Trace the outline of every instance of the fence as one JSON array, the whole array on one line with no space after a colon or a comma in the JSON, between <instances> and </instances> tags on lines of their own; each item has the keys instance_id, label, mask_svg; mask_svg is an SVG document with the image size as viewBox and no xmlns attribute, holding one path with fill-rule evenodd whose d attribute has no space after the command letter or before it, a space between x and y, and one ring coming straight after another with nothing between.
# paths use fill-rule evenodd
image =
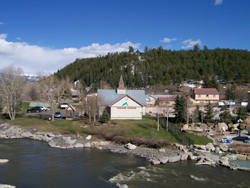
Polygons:
<instances>
[{"instance_id":1,"label":"fence","mask_svg":"<svg viewBox=\"0 0 250 188\"><path fill-rule=\"evenodd\" d=\"M185 133L180 130L181 128L176 125L173 124L168 122L168 130L172 132L177 138L181 143L189 146L194 144L194 141L185 135ZM162 117L160 119L160 123L165 127L167 127L167 123L166 118Z\"/></svg>"}]
</instances>

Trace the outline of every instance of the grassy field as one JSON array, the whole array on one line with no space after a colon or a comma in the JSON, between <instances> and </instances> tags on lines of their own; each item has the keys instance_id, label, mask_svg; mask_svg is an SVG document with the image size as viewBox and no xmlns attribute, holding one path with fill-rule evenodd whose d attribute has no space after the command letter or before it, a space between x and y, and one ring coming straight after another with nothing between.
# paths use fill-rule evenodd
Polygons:
<instances>
[{"instance_id":1,"label":"grassy field","mask_svg":"<svg viewBox=\"0 0 250 188\"><path fill-rule=\"evenodd\" d=\"M79 134L85 136L89 134L93 135L100 138L101 137L106 139L115 137L119 137L135 139L138 138L142 139L161 140L169 142L167 143L171 143L180 142L176 138L171 132L167 132L164 127L159 126L159 131L157 131L157 122L156 118L152 117L146 117L141 120L113 120L109 123L98 126L91 126L88 128L83 129L80 125L85 125L86 120L82 120L72 121L63 119L52 121L45 120L37 118L31 117L16 117L16 119L12 121L8 119L2 118L2 121L14 125L18 125L22 127L30 127L46 132L58 132L68 134ZM193 140L195 144L206 144L212 141L206 137L197 136L192 134L185 134Z\"/></svg>"}]
</instances>

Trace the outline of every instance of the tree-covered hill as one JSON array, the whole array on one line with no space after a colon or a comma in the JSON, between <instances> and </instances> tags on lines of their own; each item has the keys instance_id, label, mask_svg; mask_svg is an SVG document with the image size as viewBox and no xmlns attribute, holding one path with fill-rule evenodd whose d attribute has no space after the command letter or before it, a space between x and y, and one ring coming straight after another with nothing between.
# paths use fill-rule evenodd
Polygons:
<instances>
[{"instance_id":1,"label":"tree-covered hill","mask_svg":"<svg viewBox=\"0 0 250 188\"><path fill-rule=\"evenodd\" d=\"M150 49L146 46L143 54L139 55L139 51L132 53L128 52L114 53L108 53L107 55L94 58L77 59L72 63L60 70L55 74L60 78L68 77L73 81L79 80L87 86L93 85L94 88L100 88L100 81L104 81L111 85L112 88L116 88L121 74L125 82L125 86L129 88L140 88L150 85L159 84L168 85L172 83L179 83L183 80L200 80L205 76L216 76L216 78L225 82L236 82L240 84L250 82L250 52L247 50L225 49L215 48L217 49L208 49L205 45L203 50L199 49L199 45L195 45L193 50L182 50L178 51L166 50L161 47Z\"/></svg>"}]
</instances>

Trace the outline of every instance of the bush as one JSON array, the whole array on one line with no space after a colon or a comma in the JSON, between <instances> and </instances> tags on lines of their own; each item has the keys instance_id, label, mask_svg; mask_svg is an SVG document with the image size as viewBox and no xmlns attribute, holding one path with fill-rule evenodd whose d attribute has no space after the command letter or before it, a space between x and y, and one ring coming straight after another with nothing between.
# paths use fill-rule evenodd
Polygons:
<instances>
[{"instance_id":1,"label":"bush","mask_svg":"<svg viewBox=\"0 0 250 188\"><path fill-rule=\"evenodd\" d=\"M110 119L109 113L105 110L104 110L101 117L99 121L102 123L105 123L109 121Z\"/></svg>"}]
</instances>

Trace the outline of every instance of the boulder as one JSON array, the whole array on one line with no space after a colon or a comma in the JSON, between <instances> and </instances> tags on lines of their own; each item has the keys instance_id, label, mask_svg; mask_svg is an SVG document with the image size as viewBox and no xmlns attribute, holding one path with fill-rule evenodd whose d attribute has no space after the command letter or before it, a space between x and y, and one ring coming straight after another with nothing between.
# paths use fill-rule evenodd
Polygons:
<instances>
[{"instance_id":1,"label":"boulder","mask_svg":"<svg viewBox=\"0 0 250 188\"><path fill-rule=\"evenodd\" d=\"M206 146L206 150L214 152L212 151L215 151L215 148L212 143L208 143Z\"/></svg>"},{"instance_id":2,"label":"boulder","mask_svg":"<svg viewBox=\"0 0 250 188\"><path fill-rule=\"evenodd\" d=\"M247 155L237 154L236 155L238 160L246 160L247 159L246 156Z\"/></svg>"},{"instance_id":3,"label":"boulder","mask_svg":"<svg viewBox=\"0 0 250 188\"><path fill-rule=\"evenodd\" d=\"M78 143L73 146L76 148L81 148L85 146L81 143Z\"/></svg>"},{"instance_id":4,"label":"boulder","mask_svg":"<svg viewBox=\"0 0 250 188\"><path fill-rule=\"evenodd\" d=\"M7 159L0 159L0 164L6 163L10 160Z\"/></svg>"},{"instance_id":5,"label":"boulder","mask_svg":"<svg viewBox=\"0 0 250 188\"><path fill-rule=\"evenodd\" d=\"M169 158L165 156L164 157L160 157L159 159L160 163L165 164L168 162Z\"/></svg>"},{"instance_id":6,"label":"boulder","mask_svg":"<svg viewBox=\"0 0 250 188\"><path fill-rule=\"evenodd\" d=\"M196 148L200 150L206 150L206 145L194 145L194 148Z\"/></svg>"},{"instance_id":7,"label":"boulder","mask_svg":"<svg viewBox=\"0 0 250 188\"><path fill-rule=\"evenodd\" d=\"M136 149L136 146L130 143L126 144L124 147L127 149L132 150Z\"/></svg>"},{"instance_id":8,"label":"boulder","mask_svg":"<svg viewBox=\"0 0 250 188\"><path fill-rule=\"evenodd\" d=\"M219 148L224 152L228 151L228 146L225 144L219 144Z\"/></svg>"},{"instance_id":9,"label":"boulder","mask_svg":"<svg viewBox=\"0 0 250 188\"><path fill-rule=\"evenodd\" d=\"M0 188L16 188L16 186L9 185L5 184L0 184Z\"/></svg>"},{"instance_id":10,"label":"boulder","mask_svg":"<svg viewBox=\"0 0 250 188\"><path fill-rule=\"evenodd\" d=\"M160 164L160 161L156 159L150 159L150 163L156 165Z\"/></svg>"},{"instance_id":11,"label":"boulder","mask_svg":"<svg viewBox=\"0 0 250 188\"><path fill-rule=\"evenodd\" d=\"M186 148L186 146L176 143L175 144L176 148L180 149L181 150Z\"/></svg>"},{"instance_id":12,"label":"boulder","mask_svg":"<svg viewBox=\"0 0 250 188\"><path fill-rule=\"evenodd\" d=\"M96 141L95 141L91 143L91 146L99 146L100 144L100 142Z\"/></svg>"},{"instance_id":13,"label":"boulder","mask_svg":"<svg viewBox=\"0 0 250 188\"><path fill-rule=\"evenodd\" d=\"M180 161L181 157L182 156L170 156L168 162L172 162L171 163L175 162Z\"/></svg>"},{"instance_id":14,"label":"boulder","mask_svg":"<svg viewBox=\"0 0 250 188\"><path fill-rule=\"evenodd\" d=\"M90 142L87 142L84 146L85 147L89 147L87 148L91 147L91 146Z\"/></svg>"},{"instance_id":15,"label":"boulder","mask_svg":"<svg viewBox=\"0 0 250 188\"><path fill-rule=\"evenodd\" d=\"M229 162L227 158L221 158L219 161L219 163L223 166L229 166Z\"/></svg>"},{"instance_id":16,"label":"boulder","mask_svg":"<svg viewBox=\"0 0 250 188\"><path fill-rule=\"evenodd\" d=\"M234 154L229 154L225 156L229 159L227 160L237 160L237 156Z\"/></svg>"},{"instance_id":17,"label":"boulder","mask_svg":"<svg viewBox=\"0 0 250 188\"><path fill-rule=\"evenodd\" d=\"M105 146L111 144L111 141L100 141L100 145L103 146Z\"/></svg>"},{"instance_id":18,"label":"boulder","mask_svg":"<svg viewBox=\"0 0 250 188\"><path fill-rule=\"evenodd\" d=\"M223 131L227 131L228 129L228 127L226 123L218 123L218 129Z\"/></svg>"},{"instance_id":19,"label":"boulder","mask_svg":"<svg viewBox=\"0 0 250 188\"><path fill-rule=\"evenodd\" d=\"M118 186L121 188L127 188L129 187L125 184Z\"/></svg>"},{"instance_id":20,"label":"boulder","mask_svg":"<svg viewBox=\"0 0 250 188\"><path fill-rule=\"evenodd\" d=\"M159 148L159 152L164 153L167 151L163 148L161 148L160 150Z\"/></svg>"},{"instance_id":21,"label":"boulder","mask_svg":"<svg viewBox=\"0 0 250 188\"><path fill-rule=\"evenodd\" d=\"M189 129L189 125L188 124L184 124L181 130L185 130Z\"/></svg>"},{"instance_id":22,"label":"boulder","mask_svg":"<svg viewBox=\"0 0 250 188\"><path fill-rule=\"evenodd\" d=\"M221 148L217 146L215 149L215 153L220 154L223 152L219 149Z\"/></svg>"},{"instance_id":23,"label":"boulder","mask_svg":"<svg viewBox=\"0 0 250 188\"><path fill-rule=\"evenodd\" d=\"M89 135L86 137L86 140L90 140L92 137L93 136Z\"/></svg>"},{"instance_id":24,"label":"boulder","mask_svg":"<svg viewBox=\"0 0 250 188\"><path fill-rule=\"evenodd\" d=\"M180 160L187 160L188 158L188 154L182 154Z\"/></svg>"}]
</instances>

